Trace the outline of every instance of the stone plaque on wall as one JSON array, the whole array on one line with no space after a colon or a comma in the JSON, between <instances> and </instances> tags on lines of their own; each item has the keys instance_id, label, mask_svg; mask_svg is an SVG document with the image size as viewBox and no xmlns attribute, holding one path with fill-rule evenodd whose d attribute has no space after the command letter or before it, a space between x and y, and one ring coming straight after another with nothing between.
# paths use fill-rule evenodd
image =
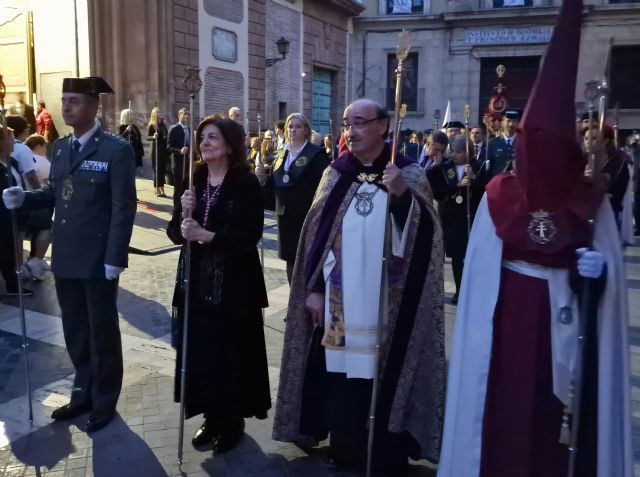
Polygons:
<instances>
[{"instance_id":1,"label":"stone plaque on wall","mask_svg":"<svg viewBox=\"0 0 640 477\"><path fill-rule=\"evenodd\" d=\"M548 43L551 38L553 30L553 26L539 26L535 27L504 28L482 29L468 29L464 31L464 38L457 38L456 44L464 42L465 45L488 45L511 44L517 44Z\"/></svg>"},{"instance_id":2,"label":"stone plaque on wall","mask_svg":"<svg viewBox=\"0 0 640 477\"><path fill-rule=\"evenodd\" d=\"M213 28L212 33L212 55L217 59L230 62L237 62L237 35L233 32L217 28Z\"/></svg>"},{"instance_id":3,"label":"stone plaque on wall","mask_svg":"<svg viewBox=\"0 0 640 477\"><path fill-rule=\"evenodd\" d=\"M206 13L213 17L221 19L238 24L242 22L244 11L244 0L203 0L203 6Z\"/></svg>"}]
</instances>

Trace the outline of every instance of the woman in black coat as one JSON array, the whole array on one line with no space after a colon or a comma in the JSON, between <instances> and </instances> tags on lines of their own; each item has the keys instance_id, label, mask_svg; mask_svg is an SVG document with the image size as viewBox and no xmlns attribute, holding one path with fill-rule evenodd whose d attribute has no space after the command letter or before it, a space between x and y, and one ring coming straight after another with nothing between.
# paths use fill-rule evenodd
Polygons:
<instances>
[{"instance_id":1,"label":"woman in black coat","mask_svg":"<svg viewBox=\"0 0 640 477\"><path fill-rule=\"evenodd\" d=\"M119 130L119 134L125 138L132 146L134 150L135 164L136 167L142 167L142 159L144 155L144 150L141 139L141 134L139 128L134 124L132 115L130 109L123 109L121 113Z\"/></svg>"},{"instance_id":2,"label":"woman in black coat","mask_svg":"<svg viewBox=\"0 0 640 477\"><path fill-rule=\"evenodd\" d=\"M290 284L295 261L298 242L304 221L311 204L324 170L329 165L329 159L323 148L310 143L311 128L306 118L301 113L292 113L285 122L285 131L287 142L284 149L277 151L274 164L270 167L258 166L255 171L256 175L267 190L274 190L276 198L275 205L278 230L279 257L286 262L287 277Z\"/></svg>"},{"instance_id":3,"label":"woman in black coat","mask_svg":"<svg viewBox=\"0 0 640 477\"><path fill-rule=\"evenodd\" d=\"M187 418L204 412L205 422L197 431L192 441L196 448L213 443L215 452L220 453L233 448L244 434L244 417L265 419L271 404L267 362L261 309L267 306L266 288L257 249L263 227L262 191L257 179L250 171L246 162L243 129L236 122L211 115L202 121L196 130L197 146L201 160L196 166L194 177L195 192L186 190L166 232L175 244L191 241L190 305L188 339L187 374L185 407ZM184 247L180 257L173 302L174 340L177 350L175 390L176 402L180 399L182 340L182 326L185 300L184 287ZM183 208L193 210L192 218L181 218Z\"/></svg>"},{"instance_id":4,"label":"woman in black coat","mask_svg":"<svg viewBox=\"0 0 640 477\"><path fill-rule=\"evenodd\" d=\"M164 190L165 180L166 166L169 160L169 155L167 147L167 143L168 129L164 120L164 116L158 107L154 107L151 112L148 127L148 140L152 143L151 158L154 177L154 186L156 189L156 195L160 197L167 197Z\"/></svg>"}]
</instances>

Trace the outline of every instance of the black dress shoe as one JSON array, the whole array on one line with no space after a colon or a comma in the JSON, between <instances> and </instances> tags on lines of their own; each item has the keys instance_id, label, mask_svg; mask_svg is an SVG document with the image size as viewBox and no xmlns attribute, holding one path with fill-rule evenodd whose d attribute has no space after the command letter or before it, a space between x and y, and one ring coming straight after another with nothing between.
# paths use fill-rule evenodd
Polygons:
<instances>
[{"instance_id":1,"label":"black dress shoe","mask_svg":"<svg viewBox=\"0 0 640 477\"><path fill-rule=\"evenodd\" d=\"M206 420L205 420L203 424L198 428L194 435L192 439L192 444L196 449L211 445L215 439L219 436L213 428L212 424Z\"/></svg>"},{"instance_id":2,"label":"black dress shoe","mask_svg":"<svg viewBox=\"0 0 640 477\"><path fill-rule=\"evenodd\" d=\"M113 418L115 413L114 412L94 411L86 422L86 432L89 433L95 432L100 430L109 424Z\"/></svg>"},{"instance_id":3,"label":"black dress shoe","mask_svg":"<svg viewBox=\"0 0 640 477\"><path fill-rule=\"evenodd\" d=\"M221 434L219 438L214 442L214 454L221 454L229 451L235 447L240 441L244 434L244 420L243 418L237 426L230 429Z\"/></svg>"},{"instance_id":4,"label":"black dress shoe","mask_svg":"<svg viewBox=\"0 0 640 477\"><path fill-rule=\"evenodd\" d=\"M69 403L54 410L51 416L51 418L58 421L63 420L69 420L91 411L91 407L87 404L79 405L74 405Z\"/></svg>"}]
</instances>

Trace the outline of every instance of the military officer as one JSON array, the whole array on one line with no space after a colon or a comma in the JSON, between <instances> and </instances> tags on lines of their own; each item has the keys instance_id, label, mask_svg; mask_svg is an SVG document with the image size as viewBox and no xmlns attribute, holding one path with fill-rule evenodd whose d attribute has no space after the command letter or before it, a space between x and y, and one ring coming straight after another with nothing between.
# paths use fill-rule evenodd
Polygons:
<instances>
[{"instance_id":1,"label":"military officer","mask_svg":"<svg viewBox=\"0 0 640 477\"><path fill-rule=\"evenodd\" d=\"M65 78L63 82L62 113L65 123L73 128L73 134L57 139L52 148L51 183L42 189L26 193L18 186L3 191L3 200L9 210L23 205L27 209L55 206L55 214L52 263L67 349L76 371L70 403L55 410L52 415L53 420L68 420L90 412L86 425L86 432L96 431L107 425L114 415L122 383L123 369L121 342L116 304L119 275L127 265L127 255L136 209L134 153L130 144L121 137L105 133L96 119L100 93L113 93L111 87L101 77Z\"/></svg>"},{"instance_id":2,"label":"military officer","mask_svg":"<svg viewBox=\"0 0 640 477\"><path fill-rule=\"evenodd\" d=\"M484 182L487 183L495 176L504 172L508 172L512 169L515 156L515 146L517 139L517 129L519 120L521 115L521 111L516 109L507 109L504 113L502 121L502 134L490 140L488 144L488 153L489 157L488 164L485 164L487 171Z\"/></svg>"}]
</instances>

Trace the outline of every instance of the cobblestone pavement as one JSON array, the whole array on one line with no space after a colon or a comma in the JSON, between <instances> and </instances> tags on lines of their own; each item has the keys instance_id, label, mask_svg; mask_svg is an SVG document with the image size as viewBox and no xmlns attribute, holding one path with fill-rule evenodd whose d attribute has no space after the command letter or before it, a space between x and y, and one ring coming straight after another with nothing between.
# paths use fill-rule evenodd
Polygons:
<instances>
[{"instance_id":1,"label":"cobblestone pavement","mask_svg":"<svg viewBox=\"0 0 640 477\"><path fill-rule=\"evenodd\" d=\"M29 283L35 295L25 299L33 389L34 417L33 427L29 425L19 318L16 300L2 298L0 305L0 477L45 475L50 476L150 477L179 476L265 476L346 477L356 475L332 469L326 462L326 443L310 452L271 439L272 411L268 420L247 419L246 434L237 448L222 456L213 456L211 451L198 452L191 447L190 438L201 423L200 416L186 421L183 465L179 469L176 459L178 439L178 406L172 399L175 352L170 345L170 308L178 251L164 242L159 230L168 218L170 199L155 199L149 182L138 180L138 194L142 203L138 214L136 234L148 233L144 241L158 239L144 254L130 254L130 266L121 276L118 302L125 363L124 382L116 419L108 427L90 436L83 431L82 418L66 423L50 421L51 410L68 401L73 375L73 368L66 353L52 277L48 274L45 281ZM268 213L265 220L264 263L270 306L265 312L265 331L272 396L276 396L288 288L283 263L276 257L276 234L273 217ZM627 272L630 289L633 413L636 459L639 463L640 400L640 248L627 248ZM409 476L434 477L436 472L424 462L413 462ZM450 297L454 287L449 265L447 264L445 290ZM447 305L447 336L451 335L454 308Z\"/></svg>"}]
</instances>

